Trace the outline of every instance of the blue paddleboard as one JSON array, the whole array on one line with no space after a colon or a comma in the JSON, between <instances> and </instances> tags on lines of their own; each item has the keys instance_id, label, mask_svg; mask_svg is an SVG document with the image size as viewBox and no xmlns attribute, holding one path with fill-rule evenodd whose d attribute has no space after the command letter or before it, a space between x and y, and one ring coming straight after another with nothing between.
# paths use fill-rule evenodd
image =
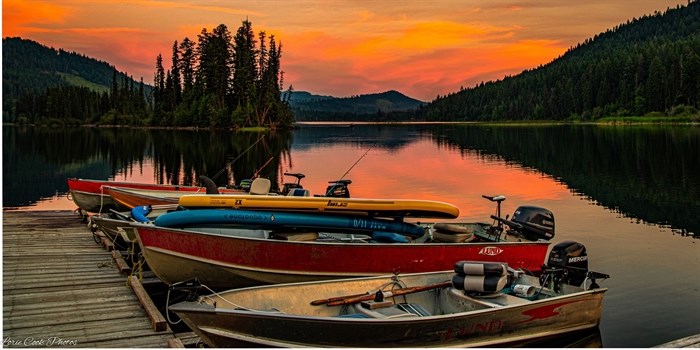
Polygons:
<instances>
[{"instance_id":1,"label":"blue paddleboard","mask_svg":"<svg viewBox=\"0 0 700 350\"><path fill-rule=\"evenodd\" d=\"M323 215L304 213L225 209L198 209L175 211L161 215L153 222L157 226L174 228L207 224L208 225L226 224L245 225L253 225L268 228L276 228L289 227L315 229L337 229L368 232L392 232L416 238L424 235L425 231L423 227L414 224L386 219L369 218L362 216L332 215Z\"/></svg>"}]
</instances>

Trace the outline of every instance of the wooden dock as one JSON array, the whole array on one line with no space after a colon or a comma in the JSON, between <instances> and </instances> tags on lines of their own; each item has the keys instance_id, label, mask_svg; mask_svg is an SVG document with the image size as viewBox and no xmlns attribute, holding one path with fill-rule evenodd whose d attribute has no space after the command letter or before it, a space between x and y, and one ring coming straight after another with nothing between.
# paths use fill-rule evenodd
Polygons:
<instances>
[{"instance_id":1,"label":"wooden dock","mask_svg":"<svg viewBox=\"0 0 700 350\"><path fill-rule=\"evenodd\" d=\"M182 345L157 310L153 313L153 306L148 304L151 299L143 300L143 288L136 278L128 279L104 246L95 242L91 232L76 213L69 211L23 211L19 212L3 212L3 347L87 347L94 348L117 347L176 347ZM127 285L127 281L136 280L133 286Z\"/></svg>"},{"instance_id":2,"label":"wooden dock","mask_svg":"<svg viewBox=\"0 0 700 350\"><path fill-rule=\"evenodd\" d=\"M653 347L655 348L700 348L700 334L695 335L676 340Z\"/></svg>"}]
</instances>

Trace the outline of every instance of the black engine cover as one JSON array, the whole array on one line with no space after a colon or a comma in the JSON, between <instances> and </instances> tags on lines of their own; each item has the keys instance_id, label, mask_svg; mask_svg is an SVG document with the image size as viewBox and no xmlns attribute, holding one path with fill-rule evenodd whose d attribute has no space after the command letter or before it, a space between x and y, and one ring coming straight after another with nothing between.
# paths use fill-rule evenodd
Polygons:
<instances>
[{"instance_id":1,"label":"black engine cover","mask_svg":"<svg viewBox=\"0 0 700 350\"><path fill-rule=\"evenodd\" d=\"M572 241L564 241L552 247L549 254L547 264L542 271L546 272L548 269L561 271L563 275L559 276L560 282L572 285L579 286L583 283L588 272L588 259L586 249L584 245L578 242Z\"/></svg>"},{"instance_id":2,"label":"black engine cover","mask_svg":"<svg viewBox=\"0 0 700 350\"><path fill-rule=\"evenodd\" d=\"M534 241L540 239L550 240L554 237L555 231L555 223L553 213L549 210L544 208L533 206L521 206L516 209L511 221L520 224L524 227L518 230L528 239Z\"/></svg>"}]
</instances>

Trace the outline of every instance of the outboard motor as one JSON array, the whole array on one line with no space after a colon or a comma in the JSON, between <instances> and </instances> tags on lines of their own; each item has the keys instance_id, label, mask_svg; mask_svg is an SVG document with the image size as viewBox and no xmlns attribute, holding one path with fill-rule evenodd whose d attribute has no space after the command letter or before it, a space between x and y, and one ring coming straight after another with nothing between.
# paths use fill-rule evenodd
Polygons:
<instances>
[{"instance_id":1,"label":"outboard motor","mask_svg":"<svg viewBox=\"0 0 700 350\"><path fill-rule=\"evenodd\" d=\"M284 183L281 191L280 194L286 196L290 191L291 190L297 188L303 188L300 182L305 176L304 174L298 173L284 173L284 175L289 176L295 177L297 179L295 183L293 182Z\"/></svg>"},{"instance_id":2,"label":"outboard motor","mask_svg":"<svg viewBox=\"0 0 700 350\"><path fill-rule=\"evenodd\" d=\"M346 198L350 198L350 194L348 186L353 181L349 180L338 180L336 181L329 181L329 185L326 190L325 196L327 197Z\"/></svg>"},{"instance_id":3,"label":"outboard motor","mask_svg":"<svg viewBox=\"0 0 700 350\"><path fill-rule=\"evenodd\" d=\"M510 220L518 225L509 225L512 230L525 236L528 240L535 241L539 239L550 240L554 237L555 229L554 215L551 211L540 207L532 206L520 206L515 211L515 212Z\"/></svg>"},{"instance_id":4,"label":"outboard motor","mask_svg":"<svg viewBox=\"0 0 700 350\"><path fill-rule=\"evenodd\" d=\"M249 192L252 183L252 179L244 179L240 181L239 188L245 191L245 192Z\"/></svg>"},{"instance_id":5,"label":"outboard motor","mask_svg":"<svg viewBox=\"0 0 700 350\"><path fill-rule=\"evenodd\" d=\"M573 241L564 241L552 247L546 265L542 265L542 274L540 277L540 285L547 286L558 292L562 283L581 287L588 274L588 258L584 244Z\"/></svg>"},{"instance_id":6,"label":"outboard motor","mask_svg":"<svg viewBox=\"0 0 700 350\"><path fill-rule=\"evenodd\" d=\"M206 194L219 194L218 188L214 181L208 177L200 174L199 178L200 180L204 185L206 189Z\"/></svg>"}]
</instances>

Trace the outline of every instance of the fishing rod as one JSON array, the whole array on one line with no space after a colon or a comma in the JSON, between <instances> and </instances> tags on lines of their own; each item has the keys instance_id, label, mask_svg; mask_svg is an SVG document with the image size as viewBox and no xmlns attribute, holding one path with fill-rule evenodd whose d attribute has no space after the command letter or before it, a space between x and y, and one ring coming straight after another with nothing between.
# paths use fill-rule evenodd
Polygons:
<instances>
[{"instance_id":1,"label":"fishing rod","mask_svg":"<svg viewBox=\"0 0 700 350\"><path fill-rule=\"evenodd\" d=\"M261 167L256 170L252 177L252 179L255 179L259 174L274 158L274 156L271 156Z\"/></svg>"},{"instance_id":2,"label":"fishing rod","mask_svg":"<svg viewBox=\"0 0 700 350\"><path fill-rule=\"evenodd\" d=\"M355 163L343 174L339 180L334 181L330 182L334 185L329 186L326 190L326 196L332 196L333 192L335 191L337 187L345 187L344 191L343 197L349 197L349 192L347 189L347 184L350 184L352 182L349 180L343 180L345 177L368 153L379 141L375 141L364 153L363 155L359 157Z\"/></svg>"},{"instance_id":3,"label":"fishing rod","mask_svg":"<svg viewBox=\"0 0 700 350\"><path fill-rule=\"evenodd\" d=\"M214 175L211 179L214 180L220 176L226 169L236 161L239 159L249 151L252 147L263 139L265 135L263 134L252 144L235 158L227 163L219 172Z\"/></svg>"},{"instance_id":4,"label":"fishing rod","mask_svg":"<svg viewBox=\"0 0 700 350\"><path fill-rule=\"evenodd\" d=\"M358 164L360 160L364 158L369 151L379 142L377 141L375 141L365 152L348 170L344 173L338 181L339 181L343 180L346 175Z\"/></svg>"}]
</instances>

